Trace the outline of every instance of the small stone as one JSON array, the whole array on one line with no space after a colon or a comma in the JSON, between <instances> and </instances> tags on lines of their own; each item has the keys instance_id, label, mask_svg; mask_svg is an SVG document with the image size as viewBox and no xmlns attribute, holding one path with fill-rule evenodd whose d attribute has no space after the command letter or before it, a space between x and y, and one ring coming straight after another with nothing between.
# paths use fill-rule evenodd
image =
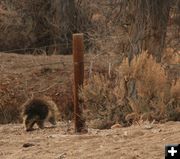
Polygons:
<instances>
[{"instance_id":1,"label":"small stone","mask_svg":"<svg viewBox=\"0 0 180 159\"><path fill-rule=\"evenodd\" d=\"M34 144L30 143L27 143L23 144L23 147L28 148L29 147L36 146Z\"/></svg>"}]
</instances>

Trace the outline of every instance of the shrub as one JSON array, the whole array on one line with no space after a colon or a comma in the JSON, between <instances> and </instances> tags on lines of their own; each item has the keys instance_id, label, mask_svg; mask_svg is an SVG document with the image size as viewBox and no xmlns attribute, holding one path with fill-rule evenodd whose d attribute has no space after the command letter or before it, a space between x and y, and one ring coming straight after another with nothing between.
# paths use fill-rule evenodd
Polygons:
<instances>
[{"instance_id":1,"label":"shrub","mask_svg":"<svg viewBox=\"0 0 180 159\"><path fill-rule=\"evenodd\" d=\"M172 85L170 91L170 99L167 104L166 106L165 113L167 117L168 120L175 120L180 121L180 91L179 93L180 87L180 80L178 79L175 84Z\"/></svg>"},{"instance_id":2,"label":"shrub","mask_svg":"<svg viewBox=\"0 0 180 159\"><path fill-rule=\"evenodd\" d=\"M111 124L118 122L124 125L129 125L140 120L154 120L159 121L170 118L172 116L170 112L166 110L171 106L168 106L170 101L174 98L177 104L178 83L171 87L171 83L167 79L167 77L164 69L159 62L157 64L154 58L146 52L143 52L132 60L130 66L126 57L119 67L114 71L116 75L113 79L105 75L100 74L96 74L86 82L80 93L81 98L83 99L86 106L85 115L89 123L95 123L90 125L97 128L107 128L111 126ZM180 108L176 106L177 112ZM173 110L173 115L175 112L173 108Z\"/></svg>"},{"instance_id":3,"label":"shrub","mask_svg":"<svg viewBox=\"0 0 180 159\"><path fill-rule=\"evenodd\" d=\"M120 81L116 81L116 80L100 74L95 74L90 78L81 90L80 93L80 97L83 99L84 103L87 107L87 108L84 112L87 121L94 121L89 123L95 128L110 128L111 125L118 121L124 120L123 119L123 113L125 112L129 112L128 107L123 107L125 106L121 103L121 99L123 98L123 92L122 93L117 95L117 88L116 84ZM117 85L120 87L123 89L123 85ZM122 98L118 98L121 96Z\"/></svg>"}]
</instances>

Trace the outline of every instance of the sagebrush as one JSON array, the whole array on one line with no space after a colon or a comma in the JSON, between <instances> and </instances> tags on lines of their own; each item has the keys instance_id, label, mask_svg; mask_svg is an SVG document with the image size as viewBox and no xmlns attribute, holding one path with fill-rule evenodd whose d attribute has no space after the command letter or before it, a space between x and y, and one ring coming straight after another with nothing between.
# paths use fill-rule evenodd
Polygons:
<instances>
[{"instance_id":1,"label":"sagebrush","mask_svg":"<svg viewBox=\"0 0 180 159\"><path fill-rule=\"evenodd\" d=\"M133 59L130 65L127 58L125 58L118 68L113 72L117 75L113 79L107 76L109 75L96 74L88 80L80 92L81 97L83 100L86 107L85 112L85 116L91 125L92 126L100 128L106 127L107 128L113 124L118 122L125 126L137 122L141 120L157 121L172 120L172 116L176 116L174 119L178 120L177 116L179 113L179 101L177 93L179 80L174 86L168 81L166 73L164 69L160 63L156 63L156 60L150 55L146 52L144 52L139 55Z\"/></svg>"}]
</instances>

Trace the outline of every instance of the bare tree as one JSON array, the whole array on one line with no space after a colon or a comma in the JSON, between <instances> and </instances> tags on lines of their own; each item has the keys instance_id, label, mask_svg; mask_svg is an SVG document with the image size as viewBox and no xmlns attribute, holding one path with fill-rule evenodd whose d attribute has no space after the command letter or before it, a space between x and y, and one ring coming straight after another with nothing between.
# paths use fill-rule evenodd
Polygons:
<instances>
[{"instance_id":1,"label":"bare tree","mask_svg":"<svg viewBox=\"0 0 180 159\"><path fill-rule=\"evenodd\" d=\"M53 32L54 43L60 43L60 45L59 49L60 53L69 53L71 50L71 38L72 34L75 30L75 25L74 27L75 21L75 11L76 9L74 0L52 0L52 9L54 13L52 14L54 15L52 20Z\"/></svg>"},{"instance_id":2,"label":"bare tree","mask_svg":"<svg viewBox=\"0 0 180 159\"><path fill-rule=\"evenodd\" d=\"M149 53L156 57L156 59L159 63L161 60L163 49L165 44L165 40L166 34L169 15L171 5L171 1L167 0L134 0L132 4L131 8L133 8L134 20L131 26L130 32L131 38L131 44L132 42L131 48L129 54L129 59L131 60L134 54L137 54L143 50L148 50Z\"/></svg>"}]
</instances>

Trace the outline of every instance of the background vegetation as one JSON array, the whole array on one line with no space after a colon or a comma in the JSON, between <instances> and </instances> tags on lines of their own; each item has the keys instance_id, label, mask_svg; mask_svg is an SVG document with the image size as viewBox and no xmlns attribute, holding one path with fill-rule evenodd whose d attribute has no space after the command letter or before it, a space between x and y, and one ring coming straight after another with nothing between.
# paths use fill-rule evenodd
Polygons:
<instances>
[{"instance_id":1,"label":"background vegetation","mask_svg":"<svg viewBox=\"0 0 180 159\"><path fill-rule=\"evenodd\" d=\"M70 85L72 70L71 71L70 57L65 58L62 56L61 64L54 66L45 65L48 59L45 57L37 57L27 56L20 59L14 55L7 54L7 60L4 53L15 53L39 55L71 54L71 45L72 33L83 32L85 36L85 45L87 54L86 75L84 86L81 90L80 93L85 108L84 113L86 118L90 125L100 128L108 128L115 123L120 123L125 126L145 120L158 122L170 120L180 120L180 103L179 98L180 82L179 78L180 30L180 0L174 0L170 1L164 0L111 0L113 1L103 0L99 1L93 0L21 0L17 1L9 0L1 0L0 5L0 45L1 57L0 70L2 75L0 81L0 123L16 122L20 121L19 115L20 110L20 106L26 99L30 95L34 92L38 94L51 96L58 104L62 113L63 119L69 120L72 116L72 94ZM34 68L25 73L19 73L20 67L29 68L33 64L45 64ZM49 83L45 92L39 90ZM58 57L51 57L52 62L57 62ZM60 79L56 78L60 70ZM50 87L53 85L58 87Z\"/></svg>"}]
</instances>

